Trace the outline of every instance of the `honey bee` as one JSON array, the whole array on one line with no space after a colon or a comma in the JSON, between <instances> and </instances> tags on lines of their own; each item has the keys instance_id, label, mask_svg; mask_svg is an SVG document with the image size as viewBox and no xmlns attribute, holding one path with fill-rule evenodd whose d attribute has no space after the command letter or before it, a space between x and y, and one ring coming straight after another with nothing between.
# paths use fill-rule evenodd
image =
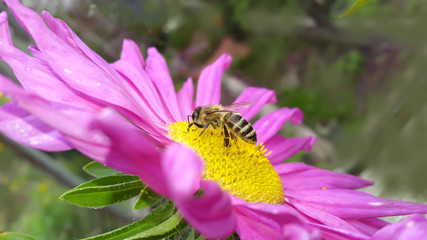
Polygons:
<instances>
[{"instance_id":1,"label":"honey bee","mask_svg":"<svg viewBox=\"0 0 427 240\"><path fill-rule=\"evenodd\" d=\"M194 125L204 130L199 135L200 137L209 126L213 127L214 129L218 128L222 128L224 133L224 147L229 147L229 138L235 139L237 137L248 143L253 144L257 144L257 136L255 131L251 124L238 113L235 109L243 108L247 107L254 102L240 102L228 106L216 105L198 106L194 109L193 113L187 117L189 124L187 130L189 132L190 127ZM193 121L190 124L189 117L191 116Z\"/></svg>"}]
</instances>

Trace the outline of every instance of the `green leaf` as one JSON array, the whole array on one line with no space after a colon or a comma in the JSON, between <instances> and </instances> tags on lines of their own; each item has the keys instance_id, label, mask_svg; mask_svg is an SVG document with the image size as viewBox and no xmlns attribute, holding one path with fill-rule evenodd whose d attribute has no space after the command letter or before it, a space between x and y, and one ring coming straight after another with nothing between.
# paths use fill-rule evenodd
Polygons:
<instances>
[{"instance_id":1,"label":"green leaf","mask_svg":"<svg viewBox=\"0 0 427 240\"><path fill-rule=\"evenodd\" d=\"M176 212L175 208L172 202L168 201L154 210L154 211L142 219L129 225L122 227L113 231L96 236L84 239L85 240L120 240L128 238L136 235L142 232L155 227L167 220L170 216Z\"/></svg>"},{"instance_id":2,"label":"green leaf","mask_svg":"<svg viewBox=\"0 0 427 240\"><path fill-rule=\"evenodd\" d=\"M195 230L192 228L188 234L188 237L187 235L186 240L195 240L196 234Z\"/></svg>"},{"instance_id":3,"label":"green leaf","mask_svg":"<svg viewBox=\"0 0 427 240\"><path fill-rule=\"evenodd\" d=\"M145 186L139 179L138 177L129 175L115 175L100 178L84 183L64 193L60 198L78 206L92 208L100 208L127 200L138 195Z\"/></svg>"},{"instance_id":4,"label":"green leaf","mask_svg":"<svg viewBox=\"0 0 427 240\"><path fill-rule=\"evenodd\" d=\"M13 232L0 232L0 240L35 240L35 238L33 238L24 234Z\"/></svg>"},{"instance_id":5,"label":"green leaf","mask_svg":"<svg viewBox=\"0 0 427 240\"><path fill-rule=\"evenodd\" d=\"M356 0L352 6L343 13L338 16L338 18L342 18L347 16L353 13L360 8L366 5L371 2L373 1L371 0Z\"/></svg>"},{"instance_id":6,"label":"green leaf","mask_svg":"<svg viewBox=\"0 0 427 240\"><path fill-rule=\"evenodd\" d=\"M128 240L146 240L151 239L149 240L160 239L164 239L173 235L174 235L182 230L187 224L184 220L183 222L182 216L178 213L180 212L176 212L175 214L168 219L157 226L149 229L134 236L135 237L128 238Z\"/></svg>"},{"instance_id":7,"label":"green leaf","mask_svg":"<svg viewBox=\"0 0 427 240\"><path fill-rule=\"evenodd\" d=\"M225 240L240 240L240 237L236 234L238 233L233 233L233 235L232 235Z\"/></svg>"},{"instance_id":8,"label":"green leaf","mask_svg":"<svg viewBox=\"0 0 427 240\"><path fill-rule=\"evenodd\" d=\"M140 194L134 206L134 209L141 209L151 207L158 203L159 201L163 199L163 197L162 196L157 194L147 187L146 187L142 190L141 190Z\"/></svg>"},{"instance_id":9,"label":"green leaf","mask_svg":"<svg viewBox=\"0 0 427 240\"><path fill-rule=\"evenodd\" d=\"M206 240L206 238L205 238L201 235L200 235L195 239L198 240Z\"/></svg>"},{"instance_id":10,"label":"green leaf","mask_svg":"<svg viewBox=\"0 0 427 240\"><path fill-rule=\"evenodd\" d=\"M121 173L117 171L112 169L105 166L100 163L94 161L87 164L83 167L83 170L87 173L97 178L102 177L109 176L119 174Z\"/></svg>"}]
</instances>

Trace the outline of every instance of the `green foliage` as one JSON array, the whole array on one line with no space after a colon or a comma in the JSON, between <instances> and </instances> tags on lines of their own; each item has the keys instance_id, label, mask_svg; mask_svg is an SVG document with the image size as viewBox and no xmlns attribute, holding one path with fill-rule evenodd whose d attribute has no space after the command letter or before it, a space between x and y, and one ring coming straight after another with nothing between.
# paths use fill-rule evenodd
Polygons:
<instances>
[{"instance_id":1,"label":"green foliage","mask_svg":"<svg viewBox=\"0 0 427 240\"><path fill-rule=\"evenodd\" d=\"M180 232L183 228L187 226L187 223L183 220L181 215L177 212L165 221L161 223L157 226L149 229L138 234L128 239L131 240L137 240L148 239L152 240L157 239L164 239L176 234L176 233Z\"/></svg>"},{"instance_id":2,"label":"green foliage","mask_svg":"<svg viewBox=\"0 0 427 240\"><path fill-rule=\"evenodd\" d=\"M82 184L64 193L60 198L78 206L93 208L100 208L121 202L137 196L144 187L144 185L137 176L123 175L115 175L113 176L109 176L98 178Z\"/></svg>"},{"instance_id":3,"label":"green foliage","mask_svg":"<svg viewBox=\"0 0 427 240\"><path fill-rule=\"evenodd\" d=\"M350 8L348 9L337 17L342 18L347 16L355 12L364 6L373 2L373 0L356 0Z\"/></svg>"},{"instance_id":4,"label":"green foliage","mask_svg":"<svg viewBox=\"0 0 427 240\"><path fill-rule=\"evenodd\" d=\"M163 199L163 197L162 196L157 194L147 187L143 188L145 189L142 189L137 200L134 205L134 209L141 209L148 208L153 206Z\"/></svg>"},{"instance_id":5,"label":"green foliage","mask_svg":"<svg viewBox=\"0 0 427 240\"><path fill-rule=\"evenodd\" d=\"M141 234L140 236L150 236L155 237L157 233L162 236L167 232L171 231L177 228L178 225L181 226L181 217L176 214L176 210L172 202L166 200L163 204L158 207L151 213L144 218L131 224L107 233L84 239L87 240L117 240L128 239L132 237L137 236ZM157 227L160 225L164 226L162 230ZM144 232L149 233L148 235L144 235Z\"/></svg>"},{"instance_id":6,"label":"green foliage","mask_svg":"<svg viewBox=\"0 0 427 240\"><path fill-rule=\"evenodd\" d=\"M188 234L186 238L186 240L195 240L196 234L194 229L191 229Z\"/></svg>"},{"instance_id":7,"label":"green foliage","mask_svg":"<svg viewBox=\"0 0 427 240\"><path fill-rule=\"evenodd\" d=\"M107 167L97 162L93 161L84 166L83 169L85 172L97 178L102 177L114 175L119 174L119 172L110 168Z\"/></svg>"},{"instance_id":8,"label":"green foliage","mask_svg":"<svg viewBox=\"0 0 427 240\"><path fill-rule=\"evenodd\" d=\"M0 240L35 240L35 239L27 235L21 234L22 233L10 232L0 232Z\"/></svg>"}]
</instances>

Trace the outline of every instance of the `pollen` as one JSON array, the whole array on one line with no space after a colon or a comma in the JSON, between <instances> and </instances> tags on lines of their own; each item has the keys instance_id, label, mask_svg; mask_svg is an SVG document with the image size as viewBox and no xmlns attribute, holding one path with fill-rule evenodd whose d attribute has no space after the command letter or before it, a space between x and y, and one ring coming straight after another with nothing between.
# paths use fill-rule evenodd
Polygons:
<instances>
[{"instance_id":1,"label":"pollen","mask_svg":"<svg viewBox=\"0 0 427 240\"><path fill-rule=\"evenodd\" d=\"M218 129L208 128L200 137L201 129L193 125L187 133L188 122L177 122L168 126L168 134L171 139L177 142L188 146L201 156L204 162L203 179L216 181L225 191L248 202L259 202L275 204L282 204L284 200L283 188L279 176L267 158L266 154L267 150L262 144L258 145L249 144L238 138L230 140L229 146L224 147L224 134L222 130Z\"/></svg>"}]
</instances>

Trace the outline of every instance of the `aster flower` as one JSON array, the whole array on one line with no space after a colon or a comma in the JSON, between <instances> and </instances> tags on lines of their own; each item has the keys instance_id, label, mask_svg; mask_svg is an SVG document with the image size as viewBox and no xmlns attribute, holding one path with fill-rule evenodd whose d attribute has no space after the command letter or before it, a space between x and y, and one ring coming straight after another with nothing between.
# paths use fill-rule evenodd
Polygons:
<instances>
[{"instance_id":1,"label":"aster flower","mask_svg":"<svg viewBox=\"0 0 427 240\"><path fill-rule=\"evenodd\" d=\"M378 217L427 212L427 207L421 204L381 199L355 190L373 183L350 175L323 170L300 163L282 163L298 151L310 150L316 140L312 137L288 138L275 135L286 121L299 125L304 117L299 109L283 108L262 117L253 126L257 133L259 145L252 145L238 139L227 147L223 146L224 135L220 130L208 128L204 134L200 136L201 129L193 128L187 132L186 116L196 107L220 103L222 73L231 64L231 57L225 54L202 71L198 82L195 103L193 99L195 92L192 79L188 79L180 90L176 92L165 61L155 48L148 49L148 57L145 61L136 44L130 40L125 40L119 61L109 64L84 44L62 20L53 18L47 11L42 13L42 18L36 13L20 4L19 0L5 0L10 9L22 26L31 36L37 45L29 47L33 56L29 56L13 46L9 32L6 13L0 13L0 58L9 64L23 88L17 86L5 77L0 76L0 90L14 100L0 108L0 131L16 141L28 146L45 151L62 151L74 148L93 159L116 170L137 176L154 191L173 200L183 217L198 231L208 238L224 238L236 231L242 239L343 239L367 239L388 223ZM238 111L247 120L253 118L265 104L276 102L275 92L267 89L251 87L245 90L234 102L253 101L255 105Z\"/></svg>"},{"instance_id":2,"label":"aster flower","mask_svg":"<svg viewBox=\"0 0 427 240\"><path fill-rule=\"evenodd\" d=\"M377 232L372 236L371 240L394 239L427 239L427 221L425 217L419 214L415 214L405 219L395 223L388 225Z\"/></svg>"}]
</instances>

